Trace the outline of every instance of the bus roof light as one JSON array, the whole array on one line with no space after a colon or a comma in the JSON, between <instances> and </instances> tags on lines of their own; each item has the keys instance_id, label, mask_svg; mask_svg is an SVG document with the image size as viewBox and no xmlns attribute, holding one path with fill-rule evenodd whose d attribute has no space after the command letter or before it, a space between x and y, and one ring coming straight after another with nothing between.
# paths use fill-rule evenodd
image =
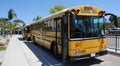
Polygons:
<instances>
[{"instance_id":1,"label":"bus roof light","mask_svg":"<svg viewBox=\"0 0 120 66\"><path fill-rule=\"evenodd\" d=\"M73 9L71 10L74 14L78 14L80 10L78 8L77 10Z\"/></svg>"},{"instance_id":2,"label":"bus roof light","mask_svg":"<svg viewBox=\"0 0 120 66\"><path fill-rule=\"evenodd\" d=\"M90 6L84 6L84 9L91 10L94 8Z\"/></svg>"},{"instance_id":3,"label":"bus roof light","mask_svg":"<svg viewBox=\"0 0 120 66\"><path fill-rule=\"evenodd\" d=\"M105 12L106 11L100 11L99 14L99 16L103 16Z\"/></svg>"}]
</instances>

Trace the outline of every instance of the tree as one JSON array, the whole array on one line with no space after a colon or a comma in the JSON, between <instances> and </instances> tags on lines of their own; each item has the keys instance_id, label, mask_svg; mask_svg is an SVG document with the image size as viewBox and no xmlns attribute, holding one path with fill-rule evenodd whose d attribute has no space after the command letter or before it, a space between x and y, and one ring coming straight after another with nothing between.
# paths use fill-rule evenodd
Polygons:
<instances>
[{"instance_id":1,"label":"tree","mask_svg":"<svg viewBox=\"0 0 120 66\"><path fill-rule=\"evenodd\" d=\"M8 25L11 29L12 30L17 27L22 27L26 25L24 21L20 19L16 19L14 20L10 23Z\"/></svg>"},{"instance_id":2,"label":"tree","mask_svg":"<svg viewBox=\"0 0 120 66\"><path fill-rule=\"evenodd\" d=\"M13 19L12 29L17 28L19 29L17 29L19 35L19 31L18 30L22 30L22 28L26 25L24 21L20 19L15 19L14 21Z\"/></svg>"},{"instance_id":3,"label":"tree","mask_svg":"<svg viewBox=\"0 0 120 66\"><path fill-rule=\"evenodd\" d=\"M120 17L118 17L118 25L120 28Z\"/></svg>"},{"instance_id":4,"label":"tree","mask_svg":"<svg viewBox=\"0 0 120 66\"><path fill-rule=\"evenodd\" d=\"M4 34L5 29L9 29L10 30L10 34L12 37L12 30L18 26L21 26L22 27L25 26L25 22L23 20L19 19L14 19L16 16L17 18L17 16L14 10L13 9L9 9L8 14L8 18L0 18L0 27L3 31L2 32L3 36ZM21 25L22 23L22 26Z\"/></svg>"},{"instance_id":5,"label":"tree","mask_svg":"<svg viewBox=\"0 0 120 66\"><path fill-rule=\"evenodd\" d=\"M4 37L5 33L5 29L7 29L8 21L8 19L6 18L0 18L0 27L2 31L2 34Z\"/></svg>"},{"instance_id":6,"label":"tree","mask_svg":"<svg viewBox=\"0 0 120 66\"><path fill-rule=\"evenodd\" d=\"M17 19L13 20L13 22L18 24L18 25L21 24L22 24L22 26L25 26L26 25L24 21L20 19ZM17 25L16 25L16 26L17 26ZM20 26L21 26L21 25L20 25Z\"/></svg>"},{"instance_id":7,"label":"tree","mask_svg":"<svg viewBox=\"0 0 120 66\"><path fill-rule=\"evenodd\" d=\"M105 29L112 28L114 28L114 21L113 23L114 19L113 16L109 16L111 17L109 19L110 23L105 23ZM118 17L118 25L120 28L120 17Z\"/></svg>"},{"instance_id":8,"label":"tree","mask_svg":"<svg viewBox=\"0 0 120 66\"><path fill-rule=\"evenodd\" d=\"M36 21L41 19L43 17L37 16L33 18L33 21Z\"/></svg>"},{"instance_id":9,"label":"tree","mask_svg":"<svg viewBox=\"0 0 120 66\"><path fill-rule=\"evenodd\" d=\"M19 19L13 20L13 18L17 17L17 16L14 10L12 9L11 8L8 12L8 17L9 23L10 35L12 35L12 29L13 29L18 25L20 24L18 23L23 23L23 26L25 26L25 25L24 21L23 21Z\"/></svg>"},{"instance_id":10,"label":"tree","mask_svg":"<svg viewBox=\"0 0 120 66\"><path fill-rule=\"evenodd\" d=\"M9 9L8 14L8 19L11 20L16 17L17 17L17 16L14 10L13 9Z\"/></svg>"},{"instance_id":11,"label":"tree","mask_svg":"<svg viewBox=\"0 0 120 66\"><path fill-rule=\"evenodd\" d=\"M17 17L17 16L14 10L13 9L9 9L8 13L8 17L10 24L9 23L10 31L10 36L12 36L12 19L16 17Z\"/></svg>"},{"instance_id":12,"label":"tree","mask_svg":"<svg viewBox=\"0 0 120 66\"><path fill-rule=\"evenodd\" d=\"M66 8L65 6L59 5L55 5L54 7L49 9L49 13L52 14L53 14Z\"/></svg>"}]
</instances>

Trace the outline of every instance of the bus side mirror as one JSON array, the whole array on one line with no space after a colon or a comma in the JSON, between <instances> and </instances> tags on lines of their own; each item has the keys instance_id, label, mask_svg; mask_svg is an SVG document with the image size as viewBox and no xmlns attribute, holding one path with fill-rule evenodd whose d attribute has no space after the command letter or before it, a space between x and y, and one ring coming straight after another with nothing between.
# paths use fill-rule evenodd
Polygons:
<instances>
[{"instance_id":1,"label":"bus side mirror","mask_svg":"<svg viewBox=\"0 0 120 66\"><path fill-rule=\"evenodd\" d=\"M118 21L117 16L111 13L107 13L104 15L110 15L110 16L109 20L114 22L114 26L117 27L118 27Z\"/></svg>"},{"instance_id":2,"label":"bus side mirror","mask_svg":"<svg viewBox=\"0 0 120 66\"><path fill-rule=\"evenodd\" d=\"M114 22L114 17L112 16L110 16L109 19L110 22Z\"/></svg>"},{"instance_id":3,"label":"bus side mirror","mask_svg":"<svg viewBox=\"0 0 120 66\"><path fill-rule=\"evenodd\" d=\"M110 21L106 19L104 19L104 23L110 23Z\"/></svg>"}]
</instances>

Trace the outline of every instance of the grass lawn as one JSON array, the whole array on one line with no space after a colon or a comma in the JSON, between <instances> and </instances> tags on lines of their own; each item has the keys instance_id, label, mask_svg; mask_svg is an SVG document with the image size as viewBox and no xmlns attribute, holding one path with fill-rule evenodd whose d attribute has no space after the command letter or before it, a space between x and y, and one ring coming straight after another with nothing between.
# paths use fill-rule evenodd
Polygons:
<instances>
[{"instance_id":1,"label":"grass lawn","mask_svg":"<svg viewBox=\"0 0 120 66\"><path fill-rule=\"evenodd\" d=\"M0 46L0 51L3 50L7 49L6 48L5 46Z\"/></svg>"}]
</instances>

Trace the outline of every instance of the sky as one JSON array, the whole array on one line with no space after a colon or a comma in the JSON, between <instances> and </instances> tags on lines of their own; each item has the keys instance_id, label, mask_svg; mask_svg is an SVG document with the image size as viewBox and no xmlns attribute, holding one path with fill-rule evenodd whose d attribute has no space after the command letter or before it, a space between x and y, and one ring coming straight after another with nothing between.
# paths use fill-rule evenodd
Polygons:
<instances>
[{"instance_id":1,"label":"sky","mask_svg":"<svg viewBox=\"0 0 120 66\"><path fill-rule=\"evenodd\" d=\"M76 6L86 5L90 5L95 6L99 8L100 8L108 13L113 13L117 15L118 16L120 16L120 5L119 7L120 3L120 0L0 0L0 18L2 17L6 17L7 19L8 14L8 10L12 8L15 12L17 15L17 19L21 19L22 20L27 24L33 23L32 22L33 18L37 16L37 15L42 17L43 18L49 15L50 15L48 9L49 11L49 8L55 7L53 6L57 4L62 5L68 7L68 8Z\"/></svg>"}]
</instances>

